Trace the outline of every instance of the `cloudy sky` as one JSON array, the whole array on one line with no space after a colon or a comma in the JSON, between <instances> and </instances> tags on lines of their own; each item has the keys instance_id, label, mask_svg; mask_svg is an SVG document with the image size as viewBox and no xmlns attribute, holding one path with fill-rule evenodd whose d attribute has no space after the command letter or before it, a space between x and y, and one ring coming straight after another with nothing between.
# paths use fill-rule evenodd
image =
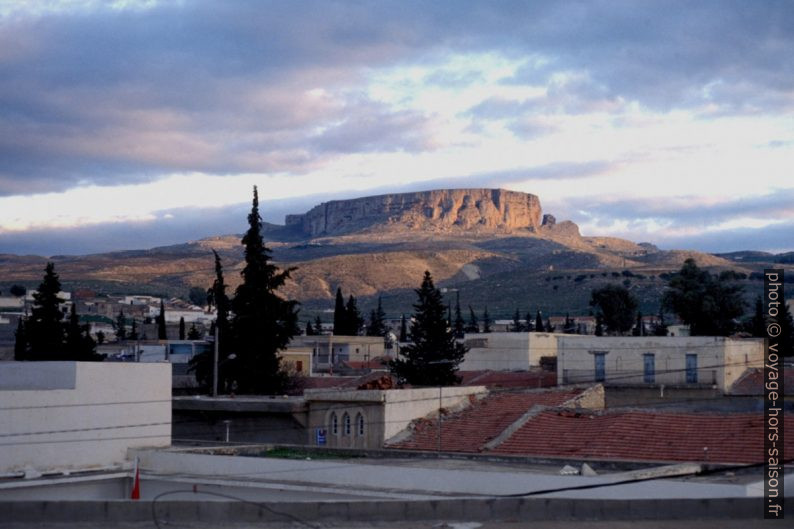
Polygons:
<instances>
[{"instance_id":1,"label":"cloudy sky","mask_svg":"<svg viewBox=\"0 0 794 529\"><path fill-rule=\"evenodd\" d=\"M149 247L242 230L253 184L259 185L265 220L282 223L284 213L301 212L322 200L445 187L501 187L538 194L545 211L578 223L585 235L614 235L665 247L709 250L794 250L794 4L789 1L442 1L197 1L0 0L0 253L73 253Z\"/></svg>"}]
</instances>

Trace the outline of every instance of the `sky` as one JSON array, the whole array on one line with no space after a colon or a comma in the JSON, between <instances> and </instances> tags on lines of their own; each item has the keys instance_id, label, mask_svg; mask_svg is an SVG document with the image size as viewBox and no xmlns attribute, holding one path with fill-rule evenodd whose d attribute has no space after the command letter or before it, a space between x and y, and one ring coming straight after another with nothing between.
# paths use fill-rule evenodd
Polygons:
<instances>
[{"instance_id":1,"label":"sky","mask_svg":"<svg viewBox=\"0 0 794 529\"><path fill-rule=\"evenodd\" d=\"M253 184L259 188L263 219L275 223L327 200L437 188L498 187L538 194L544 211L578 223L583 234L622 237L659 246L716 252L749 250L794 251L794 3L787 1L440 1L314 1L0 0L0 253L55 255L153 247L244 230Z\"/></svg>"}]
</instances>

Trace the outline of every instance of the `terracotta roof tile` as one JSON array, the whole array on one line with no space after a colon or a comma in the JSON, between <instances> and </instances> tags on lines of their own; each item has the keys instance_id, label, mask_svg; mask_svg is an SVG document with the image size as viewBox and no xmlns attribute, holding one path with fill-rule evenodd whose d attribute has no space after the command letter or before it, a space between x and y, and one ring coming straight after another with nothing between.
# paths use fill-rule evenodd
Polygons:
<instances>
[{"instance_id":1,"label":"terracotta roof tile","mask_svg":"<svg viewBox=\"0 0 794 529\"><path fill-rule=\"evenodd\" d=\"M536 404L548 406L558 406L580 394L584 390L578 389L573 390L492 394L478 401L473 402L471 406L459 412L443 418L442 425L442 450L461 452L480 452L486 443L498 435ZM421 419L414 422L414 430L410 438L390 446L394 448L417 450L436 450L438 446L438 424L436 420Z\"/></svg>"},{"instance_id":2,"label":"terracotta roof tile","mask_svg":"<svg viewBox=\"0 0 794 529\"><path fill-rule=\"evenodd\" d=\"M494 453L561 457L655 461L707 461L729 463L753 463L763 461L763 416L759 414L701 414L657 413L646 411L627 411L603 413L584 412L576 414L545 411L532 418L495 449ZM786 452L794 451L794 414L786 414Z\"/></svg>"},{"instance_id":3,"label":"terracotta roof tile","mask_svg":"<svg viewBox=\"0 0 794 529\"><path fill-rule=\"evenodd\" d=\"M516 388L520 387L529 388L535 388L552 387L556 386L557 380L556 373L547 371L536 370L530 371L517 371L511 372L484 370L478 371L459 371L458 374L462 379L461 385L467 386L476 385L482 385L492 388Z\"/></svg>"},{"instance_id":4,"label":"terracotta roof tile","mask_svg":"<svg viewBox=\"0 0 794 529\"><path fill-rule=\"evenodd\" d=\"M764 370L761 368L753 368L746 371L730 388L730 394L737 395L764 395ZM786 396L794 394L794 368L783 368L783 385Z\"/></svg>"}]
</instances>

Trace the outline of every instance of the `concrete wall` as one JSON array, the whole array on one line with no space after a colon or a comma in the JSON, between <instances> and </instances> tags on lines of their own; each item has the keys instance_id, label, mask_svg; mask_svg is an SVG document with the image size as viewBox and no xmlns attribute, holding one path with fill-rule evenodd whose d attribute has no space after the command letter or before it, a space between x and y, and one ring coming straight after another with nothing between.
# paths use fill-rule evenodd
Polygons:
<instances>
[{"instance_id":1,"label":"concrete wall","mask_svg":"<svg viewBox=\"0 0 794 529\"><path fill-rule=\"evenodd\" d=\"M70 362L7 362L0 364L0 423L2 430L0 457L0 473L35 469L39 471L55 469L84 469L104 467L125 461L128 447L169 447L171 439L171 364L149 364Z\"/></svg>"},{"instance_id":2,"label":"concrete wall","mask_svg":"<svg viewBox=\"0 0 794 529\"><path fill-rule=\"evenodd\" d=\"M469 396L484 395L487 391L483 385L470 387L442 387L440 396L438 388L402 389L392 390L365 390L345 391L307 390L305 396L309 409L309 444L317 445L317 428L325 431L326 447L381 448L386 440L400 433L414 420L438 411L439 405L443 408L452 408L467 405ZM350 431L346 430L345 416L350 418ZM363 430L358 422L360 416L364 419ZM334 430L334 417L336 417L337 424Z\"/></svg>"},{"instance_id":3,"label":"concrete wall","mask_svg":"<svg viewBox=\"0 0 794 529\"><path fill-rule=\"evenodd\" d=\"M549 333L505 332L493 332L491 333L482 333L466 334L464 340L469 349L460 368L465 371L480 370L508 371L523 370L539 366L541 357L545 356L556 357L557 343L556 339L559 335Z\"/></svg>"},{"instance_id":4,"label":"concrete wall","mask_svg":"<svg viewBox=\"0 0 794 529\"><path fill-rule=\"evenodd\" d=\"M645 355L653 354L654 370L653 385L715 386L724 392L748 367L759 367L763 365L763 341L756 339L735 340L722 337L605 337L566 335L558 335L557 371L559 385L595 381L595 356L603 352L605 360L605 383L609 385L617 384L638 385L646 384L644 377ZM697 354L697 383L687 383L686 354Z\"/></svg>"}]
</instances>

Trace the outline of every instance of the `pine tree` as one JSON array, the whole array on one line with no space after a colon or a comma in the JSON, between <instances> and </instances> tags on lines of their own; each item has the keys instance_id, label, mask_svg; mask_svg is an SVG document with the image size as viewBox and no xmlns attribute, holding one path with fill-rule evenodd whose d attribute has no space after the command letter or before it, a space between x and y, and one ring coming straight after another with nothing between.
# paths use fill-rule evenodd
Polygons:
<instances>
[{"instance_id":1,"label":"pine tree","mask_svg":"<svg viewBox=\"0 0 794 529\"><path fill-rule=\"evenodd\" d=\"M345 335L349 326L347 320L347 313L341 287L338 287L336 294L334 314L333 325L333 335Z\"/></svg>"},{"instance_id":2,"label":"pine tree","mask_svg":"<svg viewBox=\"0 0 794 529\"><path fill-rule=\"evenodd\" d=\"M364 321L359 311L355 297L351 293L345 308L345 319L347 326L345 335L352 336L358 336Z\"/></svg>"},{"instance_id":3,"label":"pine tree","mask_svg":"<svg viewBox=\"0 0 794 529\"><path fill-rule=\"evenodd\" d=\"M488 310L486 305L484 310L483 317L483 333L491 333L492 331L492 321L489 315Z\"/></svg>"},{"instance_id":4,"label":"pine tree","mask_svg":"<svg viewBox=\"0 0 794 529\"><path fill-rule=\"evenodd\" d=\"M546 329L545 329L540 309L538 310L536 314L535 321L535 332L545 332Z\"/></svg>"},{"instance_id":5,"label":"pine tree","mask_svg":"<svg viewBox=\"0 0 794 529\"><path fill-rule=\"evenodd\" d=\"M161 298L160 309L160 313L157 320L158 328L158 340L167 340L167 334L165 316L165 312L164 303ZM129 339L135 339L134 337ZM133 324L134 326L134 319Z\"/></svg>"},{"instance_id":6,"label":"pine tree","mask_svg":"<svg viewBox=\"0 0 794 529\"><path fill-rule=\"evenodd\" d=\"M201 334L195 325L195 323L193 323L190 328L187 334L187 339L190 340L200 340L201 338Z\"/></svg>"},{"instance_id":7,"label":"pine tree","mask_svg":"<svg viewBox=\"0 0 794 529\"><path fill-rule=\"evenodd\" d=\"M65 348L67 355L70 359L76 360L81 356L82 336L82 330L79 321L79 317L76 312L76 305L72 303L70 311L70 316L65 328Z\"/></svg>"},{"instance_id":8,"label":"pine tree","mask_svg":"<svg viewBox=\"0 0 794 529\"><path fill-rule=\"evenodd\" d=\"M469 305L470 315L469 323L467 325L464 332L471 333L479 333L480 331L478 319L471 305Z\"/></svg>"},{"instance_id":9,"label":"pine tree","mask_svg":"<svg viewBox=\"0 0 794 529\"><path fill-rule=\"evenodd\" d=\"M419 300L414 305L415 311L409 338L411 343L402 348L401 357L390 362L390 369L400 382L418 386L442 386L456 384L461 380L455 375L459 365L462 361L467 349L463 344L457 342L453 332L447 325L442 293L434 286L430 272L425 272L421 287L415 291Z\"/></svg>"},{"instance_id":10,"label":"pine tree","mask_svg":"<svg viewBox=\"0 0 794 529\"><path fill-rule=\"evenodd\" d=\"M525 316L525 321L526 329L528 332L532 332L534 330L534 326L532 320L532 318L530 312L527 312Z\"/></svg>"},{"instance_id":11,"label":"pine tree","mask_svg":"<svg viewBox=\"0 0 794 529\"><path fill-rule=\"evenodd\" d=\"M266 247L262 238L257 187L255 186L251 212L248 217L249 227L242 240L245 250L245 266L241 273L243 281L237 289L232 305L234 316L232 327L235 334L234 343L237 355L230 374L237 385L237 392L275 394L284 390L287 380L286 373L281 369L278 351L285 349L294 335L301 333L298 326L297 301L281 298L276 292L290 276L294 268L281 270L271 263L270 249Z\"/></svg>"},{"instance_id":12,"label":"pine tree","mask_svg":"<svg viewBox=\"0 0 794 529\"><path fill-rule=\"evenodd\" d=\"M459 296L459 292L456 292L456 300L454 320L453 326L453 330L456 338L460 339L464 338L465 330L465 323L461 313Z\"/></svg>"},{"instance_id":13,"label":"pine tree","mask_svg":"<svg viewBox=\"0 0 794 529\"><path fill-rule=\"evenodd\" d=\"M521 321L520 313L518 308L516 308L513 317L513 321L511 331L516 333L521 332L525 329Z\"/></svg>"},{"instance_id":14,"label":"pine tree","mask_svg":"<svg viewBox=\"0 0 794 529\"><path fill-rule=\"evenodd\" d=\"M32 360L60 360L65 359L63 353L64 336L63 315L59 305L64 301L57 296L61 290L61 285L53 263L49 262L46 266L43 281L39 286L37 292L33 294L34 302L30 317L26 323L26 335L30 346L28 358Z\"/></svg>"},{"instance_id":15,"label":"pine tree","mask_svg":"<svg viewBox=\"0 0 794 529\"><path fill-rule=\"evenodd\" d=\"M180 317L179 324L179 340L185 340L186 336L186 332L185 323L184 317Z\"/></svg>"},{"instance_id":16,"label":"pine tree","mask_svg":"<svg viewBox=\"0 0 794 529\"><path fill-rule=\"evenodd\" d=\"M131 328L128 337L129 340L134 341L139 339L139 337L137 327L137 321L134 317L132 320Z\"/></svg>"},{"instance_id":17,"label":"pine tree","mask_svg":"<svg viewBox=\"0 0 794 529\"><path fill-rule=\"evenodd\" d=\"M401 317L401 321L399 338L399 342L403 343L407 342L408 339L407 334L407 326L406 319L404 314L402 314Z\"/></svg>"},{"instance_id":18,"label":"pine tree","mask_svg":"<svg viewBox=\"0 0 794 529\"><path fill-rule=\"evenodd\" d=\"M387 329L385 323L385 312L383 311L381 298L379 295L377 308L372 311L370 317L370 323L367 329L367 336L379 336L384 337L387 333Z\"/></svg>"},{"instance_id":19,"label":"pine tree","mask_svg":"<svg viewBox=\"0 0 794 529\"><path fill-rule=\"evenodd\" d=\"M315 333L311 321L307 321L305 329L305 335L308 336L313 336Z\"/></svg>"},{"instance_id":20,"label":"pine tree","mask_svg":"<svg viewBox=\"0 0 794 529\"><path fill-rule=\"evenodd\" d=\"M20 316L15 334L14 355L14 360L21 361L28 359L28 353L27 338L23 318Z\"/></svg>"},{"instance_id":21,"label":"pine tree","mask_svg":"<svg viewBox=\"0 0 794 529\"><path fill-rule=\"evenodd\" d=\"M122 309L120 311L115 322L115 328L117 340L121 342L127 339L126 324L126 319Z\"/></svg>"}]
</instances>

